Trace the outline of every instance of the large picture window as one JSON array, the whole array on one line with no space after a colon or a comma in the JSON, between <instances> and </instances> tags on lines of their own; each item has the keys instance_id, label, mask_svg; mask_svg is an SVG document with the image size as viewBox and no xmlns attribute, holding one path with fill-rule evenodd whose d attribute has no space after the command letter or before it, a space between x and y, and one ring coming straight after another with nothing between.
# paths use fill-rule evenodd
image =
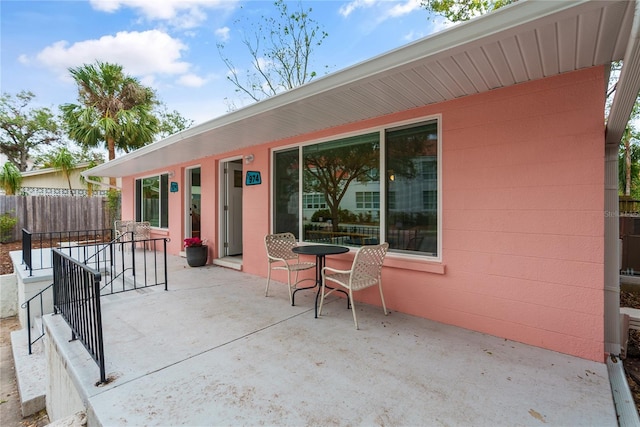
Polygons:
<instances>
[{"instance_id":1,"label":"large picture window","mask_svg":"<svg viewBox=\"0 0 640 427\"><path fill-rule=\"evenodd\" d=\"M152 227L168 228L168 174L156 176L136 180L136 221L148 221Z\"/></svg>"},{"instance_id":2,"label":"large picture window","mask_svg":"<svg viewBox=\"0 0 640 427\"><path fill-rule=\"evenodd\" d=\"M391 251L438 257L440 212L439 199L439 167L438 122L434 120L410 125L388 128L380 131L274 152L274 232L291 231L300 241L337 244L357 247L387 241Z\"/></svg>"}]
</instances>

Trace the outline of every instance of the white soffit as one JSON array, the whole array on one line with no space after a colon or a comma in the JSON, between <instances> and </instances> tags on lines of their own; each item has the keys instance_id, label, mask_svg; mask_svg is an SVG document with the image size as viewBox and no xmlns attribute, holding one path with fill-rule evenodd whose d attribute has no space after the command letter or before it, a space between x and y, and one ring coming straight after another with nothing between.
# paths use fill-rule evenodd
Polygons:
<instances>
[{"instance_id":1,"label":"white soffit","mask_svg":"<svg viewBox=\"0 0 640 427\"><path fill-rule=\"evenodd\" d=\"M636 1L538 1L522 1L407 45L289 91L193 127L88 171L86 175L118 177L141 174L147 171L197 159L393 113L589 67L606 64L624 57L632 25Z\"/></svg>"}]
</instances>

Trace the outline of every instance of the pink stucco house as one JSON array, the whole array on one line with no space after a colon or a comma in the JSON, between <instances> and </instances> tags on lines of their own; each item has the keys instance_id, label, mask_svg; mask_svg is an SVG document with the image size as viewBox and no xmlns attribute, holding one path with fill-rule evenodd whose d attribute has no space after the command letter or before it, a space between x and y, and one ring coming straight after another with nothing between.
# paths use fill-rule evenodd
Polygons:
<instances>
[{"instance_id":1,"label":"pink stucco house","mask_svg":"<svg viewBox=\"0 0 640 427\"><path fill-rule=\"evenodd\" d=\"M152 221L154 236L170 237L169 252L179 254L183 239L196 234L208 240L210 261L266 277L267 263L263 240L265 234L291 230L302 243L329 241L357 248L366 239L391 243L382 273L385 298L390 309L597 361L620 351L618 261L617 166L618 143L640 89L639 13L635 1L520 1L513 5L423 39L279 95L196 126L90 170L87 175L122 178L122 218ZM605 101L611 61L625 60L610 113L605 118ZM330 265L347 268L354 251L327 259ZM336 192L344 190L340 218L329 211ZM365 303L381 304L375 287L357 297ZM339 175L346 172L335 188L322 181Z\"/></svg>"}]
</instances>

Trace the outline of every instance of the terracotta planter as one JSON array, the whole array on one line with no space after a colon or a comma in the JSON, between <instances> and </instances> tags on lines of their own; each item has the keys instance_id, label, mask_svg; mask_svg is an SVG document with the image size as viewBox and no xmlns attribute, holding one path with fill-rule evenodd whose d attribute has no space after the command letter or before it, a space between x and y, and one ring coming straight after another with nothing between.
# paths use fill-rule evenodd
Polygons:
<instances>
[{"instance_id":1,"label":"terracotta planter","mask_svg":"<svg viewBox=\"0 0 640 427\"><path fill-rule=\"evenodd\" d=\"M203 245L201 246L193 246L185 248L187 261L188 265L192 267L196 267L203 266L206 264L208 256L208 245Z\"/></svg>"}]
</instances>

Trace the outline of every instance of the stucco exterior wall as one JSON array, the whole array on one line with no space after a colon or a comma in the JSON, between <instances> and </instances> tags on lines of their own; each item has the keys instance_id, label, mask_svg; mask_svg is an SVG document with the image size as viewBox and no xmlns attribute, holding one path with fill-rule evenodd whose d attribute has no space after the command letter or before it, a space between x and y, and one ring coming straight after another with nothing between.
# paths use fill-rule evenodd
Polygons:
<instances>
[{"instance_id":1,"label":"stucco exterior wall","mask_svg":"<svg viewBox=\"0 0 640 427\"><path fill-rule=\"evenodd\" d=\"M172 168L182 191L170 194L170 252L177 253L181 250L184 217L183 172L185 166L199 164L202 169L202 235L210 240L210 259L217 256L218 200L218 160L252 153L255 161L244 170L261 171L263 185L245 187L243 197L243 271L266 277L267 265L262 237L270 231L270 153L273 148L302 143L332 135L390 124L405 120L440 115L442 134L442 263L390 254L386 258L383 279L387 304L391 309L597 361L604 361L604 119L604 71L598 67L413 110L232 153ZM123 180L123 213L133 214L133 176ZM379 305L379 296L374 288L355 296L361 301ZM331 265L347 268L353 257L353 253L331 258Z\"/></svg>"}]
</instances>

